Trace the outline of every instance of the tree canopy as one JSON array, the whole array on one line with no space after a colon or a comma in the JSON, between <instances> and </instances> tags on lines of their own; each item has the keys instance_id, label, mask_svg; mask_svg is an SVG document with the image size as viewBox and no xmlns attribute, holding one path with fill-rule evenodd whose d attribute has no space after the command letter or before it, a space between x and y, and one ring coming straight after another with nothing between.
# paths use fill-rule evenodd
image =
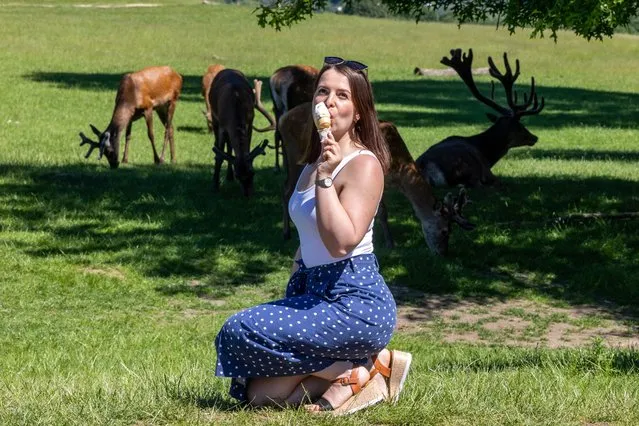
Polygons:
<instances>
[{"instance_id":1,"label":"tree canopy","mask_svg":"<svg viewBox=\"0 0 639 426\"><path fill-rule=\"evenodd\" d=\"M601 40L604 36L611 37L617 27L628 25L631 19L639 14L639 0L448 0L380 0L393 14L413 17L418 23L428 10L445 8L452 11L460 24L485 21L489 18L497 17L499 26L505 26L512 34L518 29L532 30L531 37L542 36L549 31L552 38L557 39L557 30L568 30L589 40L594 38ZM263 0L262 4L256 9L259 25L263 27L269 26L279 30L311 17L315 12L326 10L330 0ZM350 6L360 0L344 0L345 5Z\"/></svg>"}]
</instances>

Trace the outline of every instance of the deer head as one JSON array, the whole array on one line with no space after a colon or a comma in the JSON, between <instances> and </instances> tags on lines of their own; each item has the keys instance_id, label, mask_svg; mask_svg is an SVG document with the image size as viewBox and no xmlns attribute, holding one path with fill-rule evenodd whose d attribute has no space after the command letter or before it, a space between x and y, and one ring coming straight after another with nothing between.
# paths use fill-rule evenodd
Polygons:
<instances>
[{"instance_id":1,"label":"deer head","mask_svg":"<svg viewBox=\"0 0 639 426\"><path fill-rule=\"evenodd\" d=\"M539 138L530 132L520 123L520 119L525 116L538 114L543 110L545 103L543 96L540 103L536 94L534 77L531 77L531 84L530 93L523 95L524 100L522 104L517 103L517 93L513 90L513 86L520 73L519 59L515 63L515 72L513 73L507 57L507 53L503 54L505 69L505 73L501 73L490 56L488 57L489 69L489 74L504 86L508 106L504 107L494 101L494 82L492 82L491 98L488 98L480 93L474 81L472 73L472 66L473 56L472 49L469 49L468 54L462 53L461 49L450 50L451 58L443 57L441 63L454 69L464 82L476 99L498 112L501 115L487 114L488 118L499 128L508 133L508 148L527 145L532 147Z\"/></svg>"},{"instance_id":2,"label":"deer head","mask_svg":"<svg viewBox=\"0 0 639 426\"><path fill-rule=\"evenodd\" d=\"M232 164L235 176L240 182L244 195L248 197L252 194L254 173L253 164L254 159L259 155L267 155L265 150L268 144L268 140L265 139L248 154L248 161L244 161L234 155L224 152L214 145L212 149L216 156L220 156L224 160Z\"/></svg>"},{"instance_id":3,"label":"deer head","mask_svg":"<svg viewBox=\"0 0 639 426\"><path fill-rule=\"evenodd\" d=\"M106 156L111 168L115 169L119 166L118 155L119 147L119 143L112 143L113 138L111 132L108 130L104 132L100 132L94 125L90 124L90 126L93 132L98 138L99 142L96 142L85 136L84 133L80 132L81 141L80 146L87 144L89 145L89 149L84 158L89 158L94 149L98 148L99 152L99 156L98 159L101 159L103 155Z\"/></svg>"},{"instance_id":4,"label":"deer head","mask_svg":"<svg viewBox=\"0 0 639 426\"><path fill-rule=\"evenodd\" d=\"M422 228L427 244L432 252L441 255L446 255L448 251L448 245L453 223L457 223L463 230L471 230L475 228L475 225L471 223L463 216L462 211L465 205L469 203L470 201L464 188L461 188L457 197L453 197L452 193L449 193L445 196L443 201L436 201L433 215L428 221L422 221Z\"/></svg>"}]
</instances>

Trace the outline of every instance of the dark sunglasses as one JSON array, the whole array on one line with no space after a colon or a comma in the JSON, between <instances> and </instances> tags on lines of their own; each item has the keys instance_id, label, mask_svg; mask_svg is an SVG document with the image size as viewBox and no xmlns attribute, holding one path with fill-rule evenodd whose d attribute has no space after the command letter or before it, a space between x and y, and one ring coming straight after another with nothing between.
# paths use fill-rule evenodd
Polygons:
<instances>
[{"instance_id":1,"label":"dark sunglasses","mask_svg":"<svg viewBox=\"0 0 639 426\"><path fill-rule=\"evenodd\" d=\"M368 66L360 62L351 60L345 60L342 58L334 56L328 56L324 58L324 65L344 65L355 71L361 71L367 73Z\"/></svg>"}]
</instances>

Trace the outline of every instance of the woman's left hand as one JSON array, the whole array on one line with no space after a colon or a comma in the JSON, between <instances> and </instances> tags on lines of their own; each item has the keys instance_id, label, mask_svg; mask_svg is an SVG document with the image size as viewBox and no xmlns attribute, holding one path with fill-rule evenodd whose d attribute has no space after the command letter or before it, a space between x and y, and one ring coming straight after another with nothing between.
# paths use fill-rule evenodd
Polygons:
<instances>
[{"instance_id":1,"label":"woman's left hand","mask_svg":"<svg viewBox=\"0 0 639 426\"><path fill-rule=\"evenodd\" d=\"M317 177L320 178L330 177L340 162L342 161L343 157L340 146L336 141L330 131L326 137L321 142L322 147L320 156L318 160L319 162L317 169Z\"/></svg>"}]
</instances>

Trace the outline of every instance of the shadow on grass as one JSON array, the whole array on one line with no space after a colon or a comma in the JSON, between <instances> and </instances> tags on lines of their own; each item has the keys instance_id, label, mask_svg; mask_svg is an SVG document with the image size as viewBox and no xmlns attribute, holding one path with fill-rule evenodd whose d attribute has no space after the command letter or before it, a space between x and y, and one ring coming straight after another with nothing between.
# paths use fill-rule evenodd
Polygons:
<instances>
[{"instance_id":1,"label":"shadow on grass","mask_svg":"<svg viewBox=\"0 0 639 426\"><path fill-rule=\"evenodd\" d=\"M485 125L487 129L490 125L484 113L490 110L473 98L464 83L455 78L437 79L416 79L373 82L376 103L424 108L437 112L407 111L403 108L384 108L380 113L380 118L390 121L401 127L425 127L446 126L462 123ZM633 128L639 128L639 94L537 85L537 93L546 99L546 109L537 117L528 117L525 122L537 128L558 128L569 125ZM40 71L25 75L24 78L38 82L54 84L60 87L89 90L112 91L115 96L122 74L55 72ZM183 75L184 80L181 101L202 103L201 88L202 75ZM270 92L267 88L269 76L246 76L251 83L255 77L264 81L263 100L270 101ZM489 79L483 79L476 83L482 93L490 93ZM502 86L496 88L495 99L505 105ZM527 84L522 84L518 90L528 90Z\"/></svg>"},{"instance_id":2,"label":"shadow on grass","mask_svg":"<svg viewBox=\"0 0 639 426\"><path fill-rule=\"evenodd\" d=\"M543 348L534 348L530 349L509 347L495 348L491 351L486 351L482 348L470 347L461 355L464 359L457 359L456 352L438 362L430 364L428 370L440 372L460 371L481 372L489 372L531 368L552 370L558 368L563 370L570 369L580 372L606 373L611 375L622 374L635 374L639 372L639 350L635 348L608 348L600 342L593 342L590 346L577 349L558 349L550 351Z\"/></svg>"},{"instance_id":3,"label":"shadow on grass","mask_svg":"<svg viewBox=\"0 0 639 426\"><path fill-rule=\"evenodd\" d=\"M520 150L514 149L508 152L508 158L513 159L538 159L542 160L546 159L561 160L602 161L633 162L639 162L639 152L635 151L597 151L573 149L534 149Z\"/></svg>"},{"instance_id":4,"label":"shadow on grass","mask_svg":"<svg viewBox=\"0 0 639 426\"><path fill-rule=\"evenodd\" d=\"M37 82L49 83L64 88L77 88L94 91L112 91L114 95L114 99L122 77L127 71L115 74L107 73L84 73L62 72L43 72L36 72L25 75L24 78ZM202 90L202 75L182 75L183 79L183 85L180 97L180 101L203 103ZM270 92L267 88L268 86L269 76L247 76L246 77L252 86L253 84L253 79L260 79L265 83L262 93L262 101L270 100Z\"/></svg>"},{"instance_id":5,"label":"shadow on grass","mask_svg":"<svg viewBox=\"0 0 639 426\"><path fill-rule=\"evenodd\" d=\"M286 270L297 244L296 239L284 243L281 236L280 184L283 178L269 168L257 169L255 197L243 198L238 182L223 182L220 193L212 194L210 166L126 166L112 172L105 164L47 167L0 164L2 228L13 246L28 257L67 256L81 266L126 265L148 277L171 278L172 285L163 284L156 290L165 295L186 294L213 299L233 294L238 284L262 285L269 274ZM465 214L479 226L469 233L454 227L449 259L431 256L408 201L392 187L386 193L391 228L398 246L395 250L384 249L380 229L376 229L376 249L384 275L390 284L408 287L429 293L454 293L461 297L507 298L531 293L576 303L599 303L603 299L626 305L639 302L639 221L594 221L572 224L554 224L550 218L574 212L610 212L639 210L639 188L635 182L601 178L576 179L531 177L505 180L503 190L471 190L472 201ZM32 239L18 236L32 232Z\"/></svg>"}]
</instances>

